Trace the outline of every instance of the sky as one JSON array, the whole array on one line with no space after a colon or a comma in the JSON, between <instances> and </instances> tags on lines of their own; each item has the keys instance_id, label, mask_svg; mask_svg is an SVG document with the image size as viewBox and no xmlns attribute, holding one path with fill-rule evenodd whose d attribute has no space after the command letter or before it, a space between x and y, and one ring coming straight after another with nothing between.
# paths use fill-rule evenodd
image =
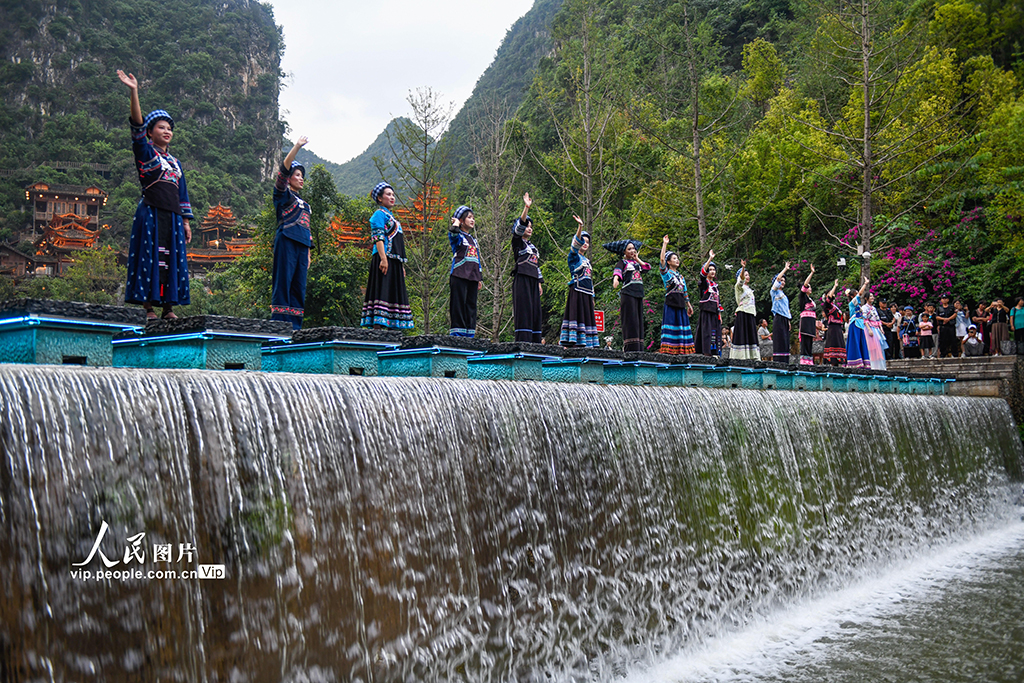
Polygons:
<instances>
[{"instance_id":1,"label":"sky","mask_svg":"<svg viewBox=\"0 0 1024 683\"><path fill-rule=\"evenodd\" d=\"M406 99L411 91L428 86L442 95L443 102L453 102L456 113L472 92L476 82L490 63L510 26L530 9L534 0L384 0L377 2L313 0L266 0L273 7L276 23L283 27L285 47L281 68L286 73L280 98L281 115L290 127L288 138L293 141L303 134L309 138L308 149L330 162L343 163L364 151L393 118L410 114Z\"/></svg>"}]
</instances>

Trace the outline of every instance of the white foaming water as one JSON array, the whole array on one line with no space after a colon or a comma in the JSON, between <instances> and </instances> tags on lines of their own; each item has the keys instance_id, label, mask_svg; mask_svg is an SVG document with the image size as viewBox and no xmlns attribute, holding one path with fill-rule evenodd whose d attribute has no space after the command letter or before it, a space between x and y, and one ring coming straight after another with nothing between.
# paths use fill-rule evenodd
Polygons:
<instances>
[{"instance_id":1,"label":"white foaming water","mask_svg":"<svg viewBox=\"0 0 1024 683\"><path fill-rule=\"evenodd\" d=\"M828 668L824 661L849 644L850 639L875 631L888 631L902 628L908 620L906 613L915 611L909 604L928 609L930 603L938 603L954 583L988 583L988 574L1001 571L1008 566L1018 567L1024 556L1024 508L1017 508L1014 520L971 539L877 571L846 589L801 602L756 619L747 627L686 649L657 665L632 672L624 679L626 683L680 683L696 681L736 682L812 680L801 669ZM1024 606L1024 599L1018 592L1015 610L1019 612Z\"/></svg>"}]
</instances>

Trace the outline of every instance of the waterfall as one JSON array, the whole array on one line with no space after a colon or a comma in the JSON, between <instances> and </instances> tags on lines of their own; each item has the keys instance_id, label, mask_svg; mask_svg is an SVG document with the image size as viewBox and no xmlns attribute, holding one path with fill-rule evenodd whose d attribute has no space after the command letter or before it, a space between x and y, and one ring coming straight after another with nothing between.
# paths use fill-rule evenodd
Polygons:
<instances>
[{"instance_id":1,"label":"waterfall","mask_svg":"<svg viewBox=\"0 0 1024 683\"><path fill-rule=\"evenodd\" d=\"M239 373L13 366L0 366L0 549L7 571L0 589L0 680L364 681L445 680L487 681L606 680L792 599L834 590L857 572L972 532L1007 514L1024 459L1019 435L1005 402L993 399ZM224 565L224 578L154 578L149 573L194 571L199 565ZM99 571L118 571L120 578L96 580Z\"/></svg>"}]
</instances>

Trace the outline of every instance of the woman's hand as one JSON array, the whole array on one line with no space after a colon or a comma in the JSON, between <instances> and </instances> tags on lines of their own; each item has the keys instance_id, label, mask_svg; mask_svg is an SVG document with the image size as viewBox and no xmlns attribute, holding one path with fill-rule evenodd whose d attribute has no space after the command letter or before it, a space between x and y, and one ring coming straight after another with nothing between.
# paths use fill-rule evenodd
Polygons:
<instances>
[{"instance_id":1,"label":"woman's hand","mask_svg":"<svg viewBox=\"0 0 1024 683\"><path fill-rule=\"evenodd\" d=\"M122 70L118 69L116 73L122 83L126 85L130 89L134 91L138 91L138 82L136 78L133 74L127 74Z\"/></svg>"},{"instance_id":2,"label":"woman's hand","mask_svg":"<svg viewBox=\"0 0 1024 683\"><path fill-rule=\"evenodd\" d=\"M528 192L523 194L523 199L524 205L525 205L528 210L532 205L532 200L529 195Z\"/></svg>"},{"instance_id":3,"label":"woman's hand","mask_svg":"<svg viewBox=\"0 0 1024 683\"><path fill-rule=\"evenodd\" d=\"M387 258L383 258L380 262L379 268L382 274L386 275L387 273L389 263Z\"/></svg>"},{"instance_id":4,"label":"woman's hand","mask_svg":"<svg viewBox=\"0 0 1024 683\"><path fill-rule=\"evenodd\" d=\"M460 227L460 222L458 218L452 217L452 222L451 226L454 227Z\"/></svg>"},{"instance_id":5,"label":"woman's hand","mask_svg":"<svg viewBox=\"0 0 1024 683\"><path fill-rule=\"evenodd\" d=\"M666 236L663 236L663 245L667 247L670 241L670 239L668 235L664 235Z\"/></svg>"},{"instance_id":6,"label":"woman's hand","mask_svg":"<svg viewBox=\"0 0 1024 683\"><path fill-rule=\"evenodd\" d=\"M191 240L192 234L189 221L190 220L186 219L182 222L184 223L184 227L185 241L187 245Z\"/></svg>"},{"instance_id":7,"label":"woman's hand","mask_svg":"<svg viewBox=\"0 0 1024 683\"><path fill-rule=\"evenodd\" d=\"M574 213L573 216L574 220L578 223L580 227L583 227L584 223L582 219L576 215Z\"/></svg>"}]
</instances>

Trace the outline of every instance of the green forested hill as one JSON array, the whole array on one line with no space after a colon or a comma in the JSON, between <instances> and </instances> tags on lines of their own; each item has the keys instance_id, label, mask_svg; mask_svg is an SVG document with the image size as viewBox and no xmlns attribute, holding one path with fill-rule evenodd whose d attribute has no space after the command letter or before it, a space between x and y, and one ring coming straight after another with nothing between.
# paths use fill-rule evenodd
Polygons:
<instances>
[{"instance_id":1,"label":"green forested hill","mask_svg":"<svg viewBox=\"0 0 1024 683\"><path fill-rule=\"evenodd\" d=\"M388 139L389 132L393 136L396 127L407 119L400 117L391 121L368 148L352 159L342 164L323 161L314 154L303 149L297 157L306 164L322 163L331 175L339 192L354 197L366 196L375 184L380 181L380 175L374 162L374 156L386 161L393 155ZM391 183L398 183L396 179Z\"/></svg>"},{"instance_id":2,"label":"green forested hill","mask_svg":"<svg viewBox=\"0 0 1024 683\"><path fill-rule=\"evenodd\" d=\"M283 128L278 116L279 68L283 42L269 6L251 0L3 0L0 16L0 42L3 52L0 68L0 240L7 239L21 227L19 188L36 179L77 184L96 181L89 171L65 173L36 165L54 161L111 164L111 175L99 184L112 194L103 220L115 228L104 238L120 244L124 240L139 192L133 170L128 131L128 92L114 74L119 67L138 76L143 111L166 108L176 120L172 152L182 160L187 174L192 202L198 213L217 201L232 205L238 215L255 212L276 159Z\"/></svg>"},{"instance_id":3,"label":"green forested hill","mask_svg":"<svg viewBox=\"0 0 1024 683\"><path fill-rule=\"evenodd\" d=\"M457 174L465 173L473 162L469 140L471 127L474 117L480 116L482 108L488 103L503 103L514 113L526 95L533 80L537 65L545 54L551 50L550 28L552 20L564 0L536 0L532 8L509 29L492 62L478 80L470 97L452 120L447 134L453 138L452 161Z\"/></svg>"}]
</instances>

